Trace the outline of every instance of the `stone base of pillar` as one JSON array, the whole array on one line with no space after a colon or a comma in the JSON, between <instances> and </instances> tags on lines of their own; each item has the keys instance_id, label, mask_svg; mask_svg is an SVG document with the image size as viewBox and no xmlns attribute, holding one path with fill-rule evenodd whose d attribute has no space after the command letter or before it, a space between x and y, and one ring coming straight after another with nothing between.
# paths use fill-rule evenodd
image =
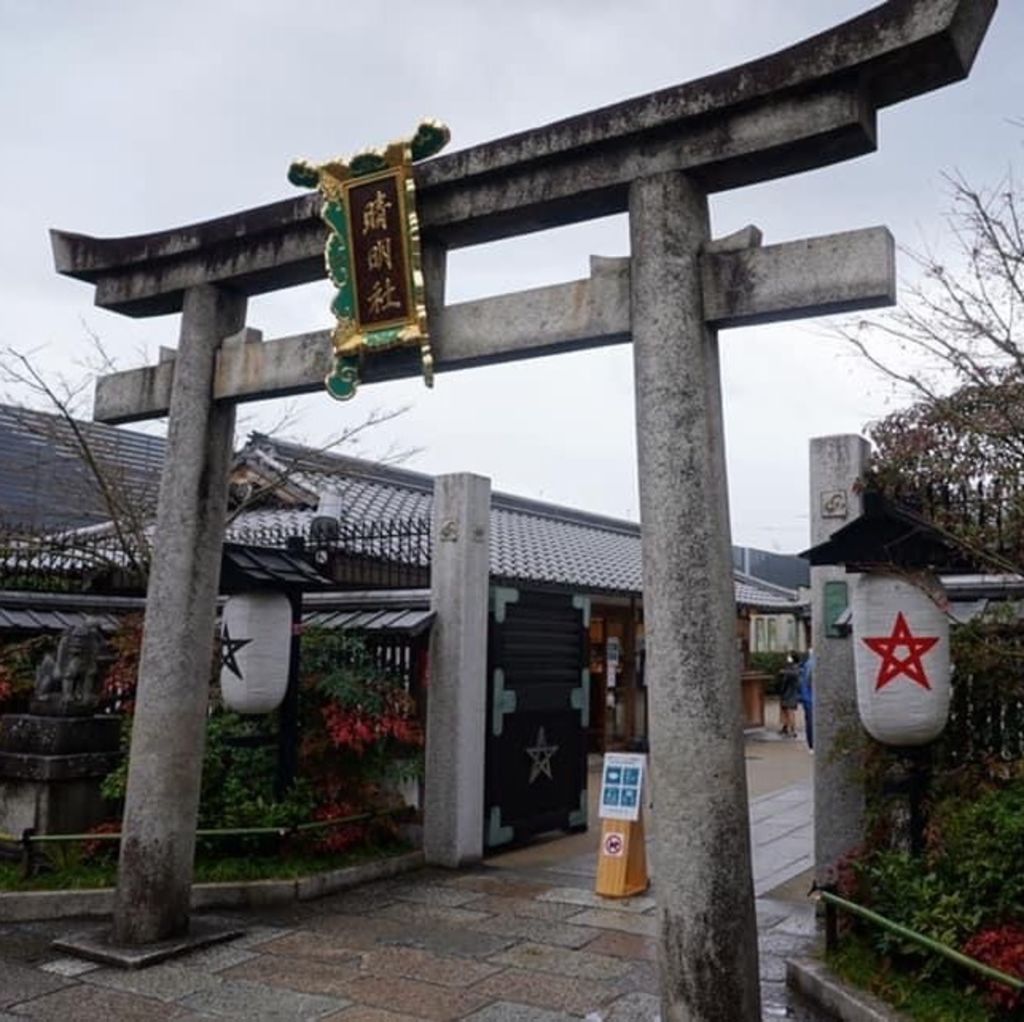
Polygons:
<instances>
[{"instance_id":1,"label":"stone base of pillar","mask_svg":"<svg viewBox=\"0 0 1024 1022\"><path fill-rule=\"evenodd\" d=\"M122 946L112 943L110 924L95 927L55 940L52 945L56 949L87 960L126 969L140 969L191 952L236 938L243 934L243 930L230 928L203 920L191 920L188 933L180 937L152 943L142 946Z\"/></svg>"}]
</instances>

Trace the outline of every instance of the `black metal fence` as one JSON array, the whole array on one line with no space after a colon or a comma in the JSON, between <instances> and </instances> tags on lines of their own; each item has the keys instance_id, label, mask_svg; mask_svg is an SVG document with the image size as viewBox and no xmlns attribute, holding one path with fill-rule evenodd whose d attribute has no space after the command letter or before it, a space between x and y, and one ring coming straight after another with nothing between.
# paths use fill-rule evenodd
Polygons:
<instances>
[{"instance_id":1,"label":"black metal fence","mask_svg":"<svg viewBox=\"0 0 1024 1022\"><path fill-rule=\"evenodd\" d=\"M150 552L145 539L117 533L107 527L57 532L35 531L0 521L0 589L60 593L138 593L144 591Z\"/></svg>"},{"instance_id":2,"label":"black metal fence","mask_svg":"<svg viewBox=\"0 0 1024 1022\"><path fill-rule=\"evenodd\" d=\"M232 526L228 537L235 543L303 550L320 572L332 580L339 589L395 589L424 588L430 585L431 523L427 518L377 520L362 522L331 521L325 525L315 521L305 532L292 525L277 525L265 527Z\"/></svg>"},{"instance_id":3,"label":"black metal fence","mask_svg":"<svg viewBox=\"0 0 1024 1022\"><path fill-rule=\"evenodd\" d=\"M985 677L963 676L955 679L948 726L938 744L939 762L951 767L987 761L1011 762L1024 759L1024 672L1018 671L1016 677L1009 673L999 683Z\"/></svg>"},{"instance_id":4,"label":"black metal fence","mask_svg":"<svg viewBox=\"0 0 1024 1022\"><path fill-rule=\"evenodd\" d=\"M916 486L901 484L885 488L885 495L900 505L919 514L939 528L964 542L967 549L977 556L979 570L992 565L1024 567L1024 487L1020 478L991 478L968 483L931 482Z\"/></svg>"},{"instance_id":5,"label":"black metal fence","mask_svg":"<svg viewBox=\"0 0 1024 1022\"><path fill-rule=\"evenodd\" d=\"M994 763L1024 760L1024 622L1018 619L1018 606L1015 600L993 605L981 616L952 630L951 651L954 667L949 722L936 747L939 766L952 767L989 762Z\"/></svg>"},{"instance_id":6,"label":"black metal fence","mask_svg":"<svg viewBox=\"0 0 1024 1022\"><path fill-rule=\"evenodd\" d=\"M430 519L396 519L353 523L335 522L304 530L300 524L253 528L230 526L227 538L236 543L303 551L323 574L332 579L339 589L377 589L420 588L429 586L431 535ZM83 593L142 594L145 590L150 555L149 536L133 536L107 526L61 532L35 531L0 521L0 590Z\"/></svg>"},{"instance_id":7,"label":"black metal fence","mask_svg":"<svg viewBox=\"0 0 1024 1022\"><path fill-rule=\"evenodd\" d=\"M420 685L425 669L425 659L429 632L421 636L398 635L382 636L365 633L363 637L368 652L378 669L401 681L405 690L419 700L420 696Z\"/></svg>"}]
</instances>

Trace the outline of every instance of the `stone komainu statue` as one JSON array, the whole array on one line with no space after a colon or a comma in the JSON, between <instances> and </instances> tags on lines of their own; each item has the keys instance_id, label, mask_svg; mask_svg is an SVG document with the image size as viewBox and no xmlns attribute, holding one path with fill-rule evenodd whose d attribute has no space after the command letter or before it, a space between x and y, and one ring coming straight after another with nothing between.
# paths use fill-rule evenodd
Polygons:
<instances>
[{"instance_id":1,"label":"stone komainu statue","mask_svg":"<svg viewBox=\"0 0 1024 1022\"><path fill-rule=\"evenodd\" d=\"M55 654L47 654L36 670L34 697L32 701L32 713L63 715L78 715L92 713L98 702L103 656L106 644L99 624L92 619L74 626L63 633Z\"/></svg>"}]
</instances>

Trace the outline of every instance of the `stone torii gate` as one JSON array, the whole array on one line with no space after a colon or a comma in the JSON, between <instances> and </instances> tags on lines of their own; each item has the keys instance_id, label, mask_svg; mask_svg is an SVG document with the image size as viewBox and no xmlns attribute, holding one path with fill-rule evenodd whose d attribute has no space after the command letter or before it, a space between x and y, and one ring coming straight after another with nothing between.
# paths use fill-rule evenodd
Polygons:
<instances>
[{"instance_id":1,"label":"stone torii gate","mask_svg":"<svg viewBox=\"0 0 1024 1022\"><path fill-rule=\"evenodd\" d=\"M763 247L754 228L714 243L709 236L708 194L842 161L875 149L877 110L966 77L997 0L891 0L850 21L770 56L721 73L425 162L415 167L428 305L437 372L632 340L634 352L653 775L658 798L656 867L664 1019L750 1020L760 1019L755 919L734 637L734 614L717 340L719 328L875 306L894 301L894 243L882 228ZM247 296L322 278L324 232L317 195L308 195L180 229L131 238L99 239L56 231L52 235L57 271L95 284L97 305L135 317L182 312L180 344L172 359L97 381L95 418L112 424L169 414L169 434L148 600L113 933L114 942L138 947L186 931L206 698L205 688L236 402L317 390L332 363L328 331L262 342L243 330ZM446 251L628 210L632 257L594 261L589 280L452 306L444 305ZM400 353L365 364L364 383L418 373L418 356ZM434 686L461 683L434 675Z\"/></svg>"}]
</instances>

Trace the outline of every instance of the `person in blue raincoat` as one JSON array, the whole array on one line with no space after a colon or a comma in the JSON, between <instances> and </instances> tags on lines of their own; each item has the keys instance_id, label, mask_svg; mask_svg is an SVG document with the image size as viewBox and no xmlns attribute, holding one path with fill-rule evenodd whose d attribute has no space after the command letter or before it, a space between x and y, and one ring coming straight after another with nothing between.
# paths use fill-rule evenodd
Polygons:
<instances>
[{"instance_id":1,"label":"person in blue raincoat","mask_svg":"<svg viewBox=\"0 0 1024 1022\"><path fill-rule=\"evenodd\" d=\"M808 650L800 664L799 675L799 700L804 710L806 737L809 749L813 750L813 683L814 657L813 650Z\"/></svg>"}]
</instances>

